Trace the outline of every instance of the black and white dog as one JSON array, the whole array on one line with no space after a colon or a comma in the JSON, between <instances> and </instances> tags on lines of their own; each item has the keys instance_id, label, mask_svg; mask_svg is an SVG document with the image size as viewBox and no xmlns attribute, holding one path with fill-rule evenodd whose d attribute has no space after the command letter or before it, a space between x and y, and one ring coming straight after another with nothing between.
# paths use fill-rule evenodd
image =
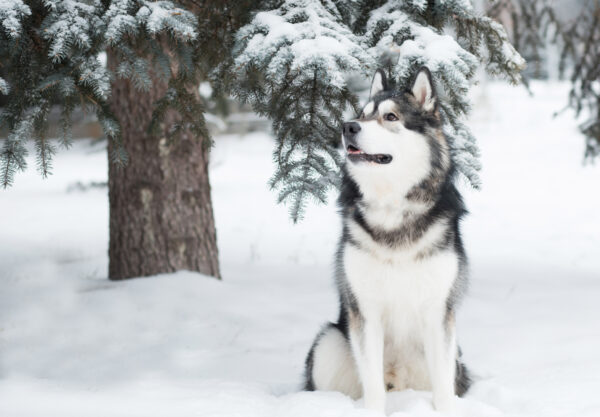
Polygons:
<instances>
[{"instance_id":1,"label":"black and white dog","mask_svg":"<svg viewBox=\"0 0 600 417\"><path fill-rule=\"evenodd\" d=\"M409 91L394 91L388 88L384 71L378 70L373 79L369 101L357 119L343 123L343 143L347 156L341 193L338 201L343 219L343 231L337 255L337 285L340 301L339 322L326 325L316 338L306 361L306 390L338 390L354 398L364 396L365 407L385 411L385 390L432 390L434 407L439 411L453 413L456 395L462 395L470 386L470 377L460 360L455 333L455 311L467 285L466 258L458 225L466 211L461 197L454 184L454 171L430 73L426 67L416 74Z\"/></svg>"}]
</instances>

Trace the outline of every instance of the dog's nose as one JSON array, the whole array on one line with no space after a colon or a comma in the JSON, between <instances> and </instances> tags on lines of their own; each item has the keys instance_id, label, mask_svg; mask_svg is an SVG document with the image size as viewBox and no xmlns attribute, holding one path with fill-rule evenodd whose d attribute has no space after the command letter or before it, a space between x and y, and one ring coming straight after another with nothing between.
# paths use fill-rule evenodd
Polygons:
<instances>
[{"instance_id":1,"label":"dog's nose","mask_svg":"<svg viewBox=\"0 0 600 417\"><path fill-rule=\"evenodd\" d=\"M345 122L343 125L343 132L344 136L348 137L352 137L356 135L361 129L360 124L357 122Z\"/></svg>"}]
</instances>

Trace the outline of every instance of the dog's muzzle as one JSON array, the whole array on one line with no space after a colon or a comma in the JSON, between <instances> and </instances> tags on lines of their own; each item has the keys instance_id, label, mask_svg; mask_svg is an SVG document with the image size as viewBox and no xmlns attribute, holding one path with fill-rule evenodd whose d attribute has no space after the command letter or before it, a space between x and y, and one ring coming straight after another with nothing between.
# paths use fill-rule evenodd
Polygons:
<instances>
[{"instance_id":1,"label":"dog's muzzle","mask_svg":"<svg viewBox=\"0 0 600 417\"><path fill-rule=\"evenodd\" d=\"M358 145L357 137L361 129L360 124L356 122L346 122L343 126L343 140L348 159L353 162L371 162L379 164L389 164L393 159L391 155L387 154L369 154L362 151Z\"/></svg>"}]
</instances>

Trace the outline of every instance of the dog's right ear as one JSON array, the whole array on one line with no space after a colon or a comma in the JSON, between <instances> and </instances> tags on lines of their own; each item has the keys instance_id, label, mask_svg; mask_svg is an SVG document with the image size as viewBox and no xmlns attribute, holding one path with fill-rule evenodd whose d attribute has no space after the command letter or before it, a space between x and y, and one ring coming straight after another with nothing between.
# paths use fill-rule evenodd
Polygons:
<instances>
[{"instance_id":1,"label":"dog's right ear","mask_svg":"<svg viewBox=\"0 0 600 417\"><path fill-rule=\"evenodd\" d=\"M369 100L371 100L374 96L383 91L387 90L388 86L387 85L387 81L385 73L382 69L378 69L375 73L371 84Z\"/></svg>"},{"instance_id":2,"label":"dog's right ear","mask_svg":"<svg viewBox=\"0 0 600 417\"><path fill-rule=\"evenodd\" d=\"M431 73L427 67L421 67L415 77L413 81L411 92L415 98L418 105L421 109L427 112L431 112L435 110L436 106L436 96Z\"/></svg>"}]
</instances>

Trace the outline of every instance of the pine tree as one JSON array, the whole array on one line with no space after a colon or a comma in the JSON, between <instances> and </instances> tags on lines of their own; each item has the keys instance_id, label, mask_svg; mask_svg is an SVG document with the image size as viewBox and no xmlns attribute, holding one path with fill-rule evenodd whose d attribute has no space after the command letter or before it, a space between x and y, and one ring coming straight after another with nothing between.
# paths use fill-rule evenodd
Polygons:
<instances>
[{"instance_id":1,"label":"pine tree","mask_svg":"<svg viewBox=\"0 0 600 417\"><path fill-rule=\"evenodd\" d=\"M475 188L480 186L478 152L475 138L465 123L470 107L467 95L477 68L482 62L489 74L503 76L512 82L518 82L524 61L511 45L502 26L490 18L476 14L469 0L428 1L424 0L358 0L351 2L327 0L284 0L276 7L257 13L251 22L238 32L232 68L236 75L231 87L238 98L251 104L256 111L271 118L278 144L274 156L278 168L271 180L271 186L279 190L279 201L289 201L291 217L295 221L302 216L305 200L309 196L324 202L327 186L335 185L338 176L331 171L340 165L336 149L340 136L340 127L347 108L356 110L357 97L348 87L348 75L353 72L369 78L376 67L384 67L399 89L405 88L418 67L427 66L442 89L441 112L446 122L444 129L452 147L452 155L459 170Z\"/></svg>"},{"instance_id":2,"label":"pine tree","mask_svg":"<svg viewBox=\"0 0 600 417\"><path fill-rule=\"evenodd\" d=\"M0 125L9 131L0 154L0 182L5 187L12 185L16 171L26 169L26 140L33 139L36 143L37 166L43 176L50 174L52 157L58 146L69 147L71 115L76 106L95 112L109 143L111 164L109 169L110 225L109 278L118 279L188 269L219 276L216 242L207 170L209 137L204 125L203 108L197 89L198 83L223 55L211 52L232 43L231 29L235 22L242 22L247 9L232 10L232 2L208 1L200 8L193 2L130 0L48 1L0 0L0 91L4 104L0 111ZM60 108L62 133L57 143L48 136L48 113L52 107ZM107 50L108 66L103 65L99 57ZM218 25L220 38L212 35Z\"/></svg>"}]
</instances>

